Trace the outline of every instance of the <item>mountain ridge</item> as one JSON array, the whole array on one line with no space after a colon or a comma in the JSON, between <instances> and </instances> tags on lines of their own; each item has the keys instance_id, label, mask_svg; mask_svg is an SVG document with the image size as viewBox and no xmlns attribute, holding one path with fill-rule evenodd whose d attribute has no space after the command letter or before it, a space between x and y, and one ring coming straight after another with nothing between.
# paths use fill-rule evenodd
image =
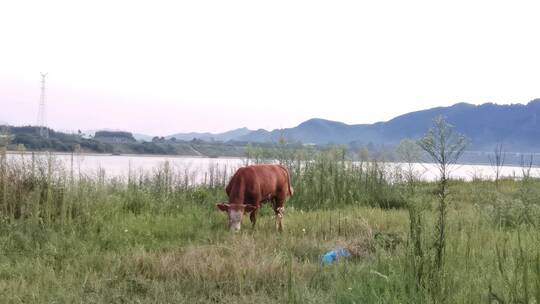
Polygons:
<instances>
[{"instance_id":1,"label":"mountain ridge","mask_svg":"<svg viewBox=\"0 0 540 304\"><path fill-rule=\"evenodd\" d=\"M180 140L187 140L198 139L208 141L228 141L240 136L241 136L249 133L253 131L245 127L243 127L220 133L200 132L177 133L170 135L164 137L168 139L174 138Z\"/></svg>"},{"instance_id":2,"label":"mountain ridge","mask_svg":"<svg viewBox=\"0 0 540 304\"><path fill-rule=\"evenodd\" d=\"M437 107L406 113L395 117L387 121L378 122L371 124L346 124L341 122L317 118L309 119L292 128L276 129L269 131L260 129L236 138L237 141L256 142L276 141L283 138L289 141L323 145L328 144L349 144L354 142L395 145L405 138L415 139L421 137L430 127L434 118L438 116L444 116L450 124L454 125L457 131L471 138L474 148L482 150L491 149L494 144L503 143L518 149L540 149L540 126L538 117L540 116L540 99L535 99L526 104L508 104L500 105L492 103L486 103L479 105L461 102L447 107Z\"/></svg>"},{"instance_id":3,"label":"mountain ridge","mask_svg":"<svg viewBox=\"0 0 540 304\"><path fill-rule=\"evenodd\" d=\"M396 145L402 140L406 138L416 139L422 136L431 126L433 119L438 116L444 116L450 124L454 125L457 131L471 138L473 143L472 148L480 150L491 150L495 144L502 143L515 150L540 150L540 99L535 99L525 104L504 104L486 103L478 105L462 102L449 106L441 106L402 114L386 121L381 121L369 124L347 124L342 122L320 118L312 118L302 122L294 127L269 130L261 129L253 130L243 127L220 133L200 132L175 133L164 138L189 141L195 139L208 141L258 143L277 142L281 139L296 143L323 145L342 144L346 145L355 144ZM150 135L133 134L137 140L150 141Z\"/></svg>"}]
</instances>

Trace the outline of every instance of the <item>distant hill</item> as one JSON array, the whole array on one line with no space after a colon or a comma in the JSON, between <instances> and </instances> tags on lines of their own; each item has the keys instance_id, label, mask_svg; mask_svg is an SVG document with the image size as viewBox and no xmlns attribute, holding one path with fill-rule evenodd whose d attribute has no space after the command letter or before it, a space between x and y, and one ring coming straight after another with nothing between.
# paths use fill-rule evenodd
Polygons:
<instances>
[{"instance_id":1,"label":"distant hill","mask_svg":"<svg viewBox=\"0 0 540 304\"><path fill-rule=\"evenodd\" d=\"M138 142L131 133L120 131L96 131L92 138L81 132L76 134L59 132L52 129L48 129L49 137L41 137L38 132L40 128L33 126L4 126L0 125L0 146L7 144L8 150L17 150L22 146L29 151L46 151L69 152L78 151L96 153L124 154L175 155L198 156L214 157L223 156L241 157L245 155L245 145L241 145L219 142L207 142L199 140L186 141L158 139L150 142ZM263 146L266 144L259 144Z\"/></svg>"},{"instance_id":2,"label":"distant hill","mask_svg":"<svg viewBox=\"0 0 540 304\"><path fill-rule=\"evenodd\" d=\"M206 141L221 141L225 142L248 134L253 131L246 128L240 128L236 129L222 133L207 133L209 132L203 133L194 132L188 133L179 133L167 136L165 137L168 139L174 138L178 140L186 140L188 141L194 139L198 139Z\"/></svg>"},{"instance_id":3,"label":"distant hill","mask_svg":"<svg viewBox=\"0 0 540 304\"><path fill-rule=\"evenodd\" d=\"M447 121L455 126L456 130L472 139L474 149L483 150L491 150L496 143L503 143L510 149L523 151L540 149L540 98L525 104L497 105L489 102L478 106L465 103L459 103L449 107L440 107L404 114L388 121L371 124L362 124L350 125L339 122L321 119L311 119L302 123L295 127L270 131L260 129L238 137L234 140L250 142L260 142L277 141L281 136L290 141L316 144L320 145L329 144L342 144L359 143L386 144L391 145L399 143L403 138L420 138L429 128L434 118L440 115L446 117Z\"/></svg>"},{"instance_id":4,"label":"distant hill","mask_svg":"<svg viewBox=\"0 0 540 304\"><path fill-rule=\"evenodd\" d=\"M132 133L132 136L138 141L143 141L150 142L154 136L148 135L146 134ZM122 130L114 129L100 129L96 130L87 130L83 131L84 134L88 136L95 136L95 133L101 131L121 132L123 132Z\"/></svg>"},{"instance_id":5,"label":"distant hill","mask_svg":"<svg viewBox=\"0 0 540 304\"><path fill-rule=\"evenodd\" d=\"M128 132L118 131L97 131L94 136L94 139L100 141L112 143L135 143L136 139L134 138L132 133Z\"/></svg>"},{"instance_id":6,"label":"distant hill","mask_svg":"<svg viewBox=\"0 0 540 304\"><path fill-rule=\"evenodd\" d=\"M77 134L70 134L56 131L52 129L47 128L49 136L46 138L39 136L39 127L33 126L4 126L6 134L9 134L11 138L11 147L8 141L8 150L12 150L16 149L18 145L22 145L27 149L34 151L47 151L70 152L74 151L75 147L79 146L83 151L92 152L104 153L113 151L113 146L109 144L92 139L82 137Z\"/></svg>"},{"instance_id":7,"label":"distant hill","mask_svg":"<svg viewBox=\"0 0 540 304\"><path fill-rule=\"evenodd\" d=\"M133 137L138 141L143 141L150 142L154 136L144 134L136 133L132 133Z\"/></svg>"},{"instance_id":8,"label":"distant hill","mask_svg":"<svg viewBox=\"0 0 540 304\"><path fill-rule=\"evenodd\" d=\"M370 137L366 132L367 125L348 125L344 123L317 118L306 121L293 128L281 129L277 129L270 132L260 129L235 139L239 141L256 142L278 141L282 137L293 142L301 142L307 144L347 144L361 137L366 138Z\"/></svg>"}]
</instances>

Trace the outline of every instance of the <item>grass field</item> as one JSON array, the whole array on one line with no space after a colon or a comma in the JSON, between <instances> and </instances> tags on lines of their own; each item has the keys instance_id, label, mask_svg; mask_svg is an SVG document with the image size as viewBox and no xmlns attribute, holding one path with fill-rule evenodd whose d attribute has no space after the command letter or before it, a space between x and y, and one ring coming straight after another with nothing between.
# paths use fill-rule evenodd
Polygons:
<instances>
[{"instance_id":1,"label":"grass field","mask_svg":"<svg viewBox=\"0 0 540 304\"><path fill-rule=\"evenodd\" d=\"M291 168L295 196L288 202L285 215L285 230L281 235L275 231L273 212L265 205L254 230L245 217L241 233L226 232L226 216L215 208L215 203L225 200L224 183L228 179L218 172L203 185L193 186L185 183L185 173L175 171L165 164L150 175L131 175L123 179L108 180L102 175L91 177L77 174L54 163L53 159L42 159L31 162L8 162L0 154L0 302L5 303L540 303L540 182L534 179L500 181L497 187L493 181L450 181L448 219L444 263L440 269L434 265L434 245L436 221L437 184L417 182L411 185L400 178L400 172L389 172L382 163L373 162L357 165L343 160L338 151L329 151L307 163L291 158L287 163ZM339 246L354 248L356 256L331 265L320 265L320 255Z\"/></svg>"}]
</instances>

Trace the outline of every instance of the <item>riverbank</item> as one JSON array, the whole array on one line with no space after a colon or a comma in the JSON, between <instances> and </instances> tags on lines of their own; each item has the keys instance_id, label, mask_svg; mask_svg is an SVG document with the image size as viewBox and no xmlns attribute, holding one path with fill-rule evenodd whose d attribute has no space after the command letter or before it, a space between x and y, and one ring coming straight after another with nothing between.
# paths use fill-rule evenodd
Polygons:
<instances>
[{"instance_id":1,"label":"riverbank","mask_svg":"<svg viewBox=\"0 0 540 304\"><path fill-rule=\"evenodd\" d=\"M51 154L57 165L61 166L68 171L72 169L78 173L94 175L98 172L110 178L119 177L126 178L130 173L151 174L155 168L161 167L166 163L171 167L190 176L190 181L195 183L203 181L206 176L217 170L224 170L230 173L239 167L248 164L270 162L276 162L276 159L237 157L223 157L209 158L201 156L155 155L140 155L136 154L116 155L93 153L59 153L55 152ZM490 165L459 164L451 167L450 174L452 178L466 180L493 180L497 169ZM438 170L433 163L415 163L410 164L420 180L431 181L436 180ZM519 180L527 168L505 164L499 170L499 177L504 178ZM47 152L13 152L7 152L9 159L17 160L21 159L28 162L32 162L32 153L38 158L47 161ZM379 165L384 166L387 171L399 175L401 171L410 165L397 162L386 162L376 161ZM540 170L534 166L530 168L530 176L540 176ZM347 164L360 164L360 161L346 161ZM309 159L297 160L305 163ZM297 162L290 160L286 163L292 163Z\"/></svg>"}]
</instances>

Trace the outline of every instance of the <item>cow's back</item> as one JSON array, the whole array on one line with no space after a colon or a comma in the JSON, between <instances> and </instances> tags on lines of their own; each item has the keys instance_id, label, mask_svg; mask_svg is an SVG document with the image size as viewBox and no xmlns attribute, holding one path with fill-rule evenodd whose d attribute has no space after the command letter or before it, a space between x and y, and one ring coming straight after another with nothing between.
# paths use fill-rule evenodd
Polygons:
<instances>
[{"instance_id":1,"label":"cow's back","mask_svg":"<svg viewBox=\"0 0 540 304\"><path fill-rule=\"evenodd\" d=\"M230 204L243 204L244 202L256 204L261 200L271 198L275 198L282 200L291 195L289 175L285 167L278 165L254 165L241 168L234 174L226 189Z\"/></svg>"}]
</instances>

